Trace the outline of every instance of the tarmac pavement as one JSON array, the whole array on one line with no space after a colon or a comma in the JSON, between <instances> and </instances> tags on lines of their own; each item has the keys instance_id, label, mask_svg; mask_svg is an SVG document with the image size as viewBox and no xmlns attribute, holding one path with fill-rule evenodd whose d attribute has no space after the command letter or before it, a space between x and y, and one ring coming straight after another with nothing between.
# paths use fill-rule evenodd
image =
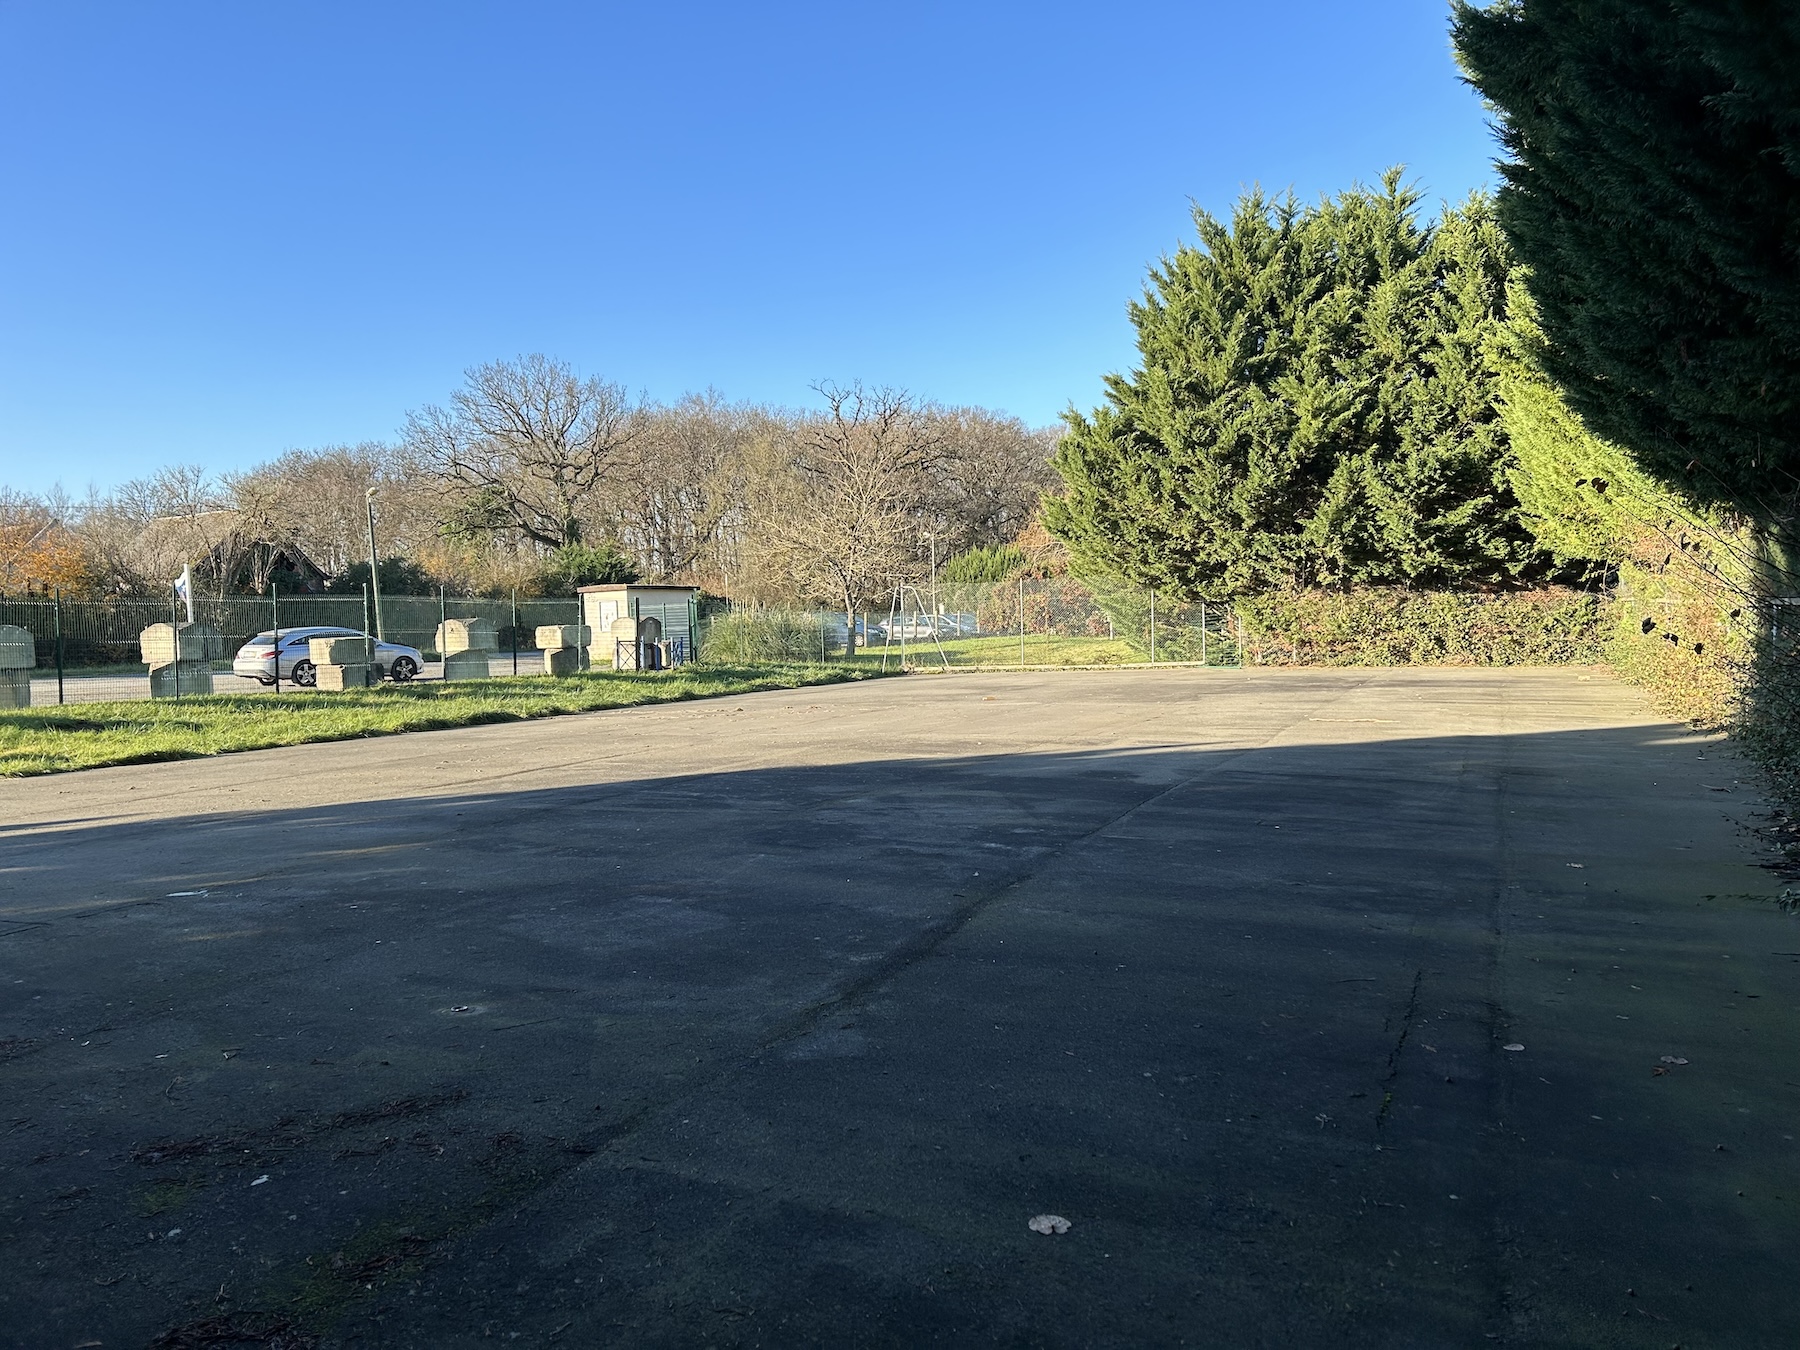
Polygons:
<instances>
[{"instance_id":1,"label":"tarmac pavement","mask_svg":"<svg viewBox=\"0 0 1800 1350\"><path fill-rule=\"evenodd\" d=\"M1799 1341L1800 930L1745 830L1759 801L1722 744L1665 723L1604 673L1572 670L1194 670L926 676L0 783L0 1344L24 1347L640 1345L1784 1346Z\"/></svg>"}]
</instances>

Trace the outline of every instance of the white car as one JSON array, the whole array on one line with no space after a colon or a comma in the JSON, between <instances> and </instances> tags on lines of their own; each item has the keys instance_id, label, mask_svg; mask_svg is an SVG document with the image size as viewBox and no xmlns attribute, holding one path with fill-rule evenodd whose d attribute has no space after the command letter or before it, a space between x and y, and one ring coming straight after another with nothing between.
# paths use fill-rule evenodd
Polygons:
<instances>
[{"instance_id":1,"label":"white car","mask_svg":"<svg viewBox=\"0 0 1800 1350\"><path fill-rule=\"evenodd\" d=\"M933 615L926 613L913 613L888 621L882 631L894 638L915 641L977 635L979 629L975 615L971 613L948 613Z\"/></svg>"},{"instance_id":2,"label":"white car","mask_svg":"<svg viewBox=\"0 0 1800 1350\"><path fill-rule=\"evenodd\" d=\"M316 685L317 673L309 652L310 639L325 637L368 637L363 631L343 627L315 626L280 630L279 678L301 688ZM266 631L251 638L236 654L233 664L234 675L256 680L266 686L276 683L275 633ZM372 644L374 664L378 675L400 683L411 682L423 668L423 656L417 648L374 640Z\"/></svg>"}]
</instances>

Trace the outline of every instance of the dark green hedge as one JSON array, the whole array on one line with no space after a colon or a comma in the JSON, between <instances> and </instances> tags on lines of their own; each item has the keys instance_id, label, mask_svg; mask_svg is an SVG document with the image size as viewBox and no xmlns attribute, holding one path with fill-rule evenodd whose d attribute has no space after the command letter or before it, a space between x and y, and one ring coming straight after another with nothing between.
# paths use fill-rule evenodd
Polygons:
<instances>
[{"instance_id":1,"label":"dark green hedge","mask_svg":"<svg viewBox=\"0 0 1800 1350\"><path fill-rule=\"evenodd\" d=\"M1592 664L1604 660L1607 601L1603 597L1561 588L1494 594L1371 588L1341 592L1316 590L1265 594L1238 601L1247 664L1344 666Z\"/></svg>"}]
</instances>

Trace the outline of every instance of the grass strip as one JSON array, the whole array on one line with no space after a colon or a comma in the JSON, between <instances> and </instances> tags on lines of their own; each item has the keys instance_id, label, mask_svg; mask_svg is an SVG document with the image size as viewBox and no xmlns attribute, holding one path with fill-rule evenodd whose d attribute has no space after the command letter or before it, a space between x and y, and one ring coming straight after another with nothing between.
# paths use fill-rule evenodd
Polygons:
<instances>
[{"instance_id":1,"label":"grass strip","mask_svg":"<svg viewBox=\"0 0 1800 1350\"><path fill-rule=\"evenodd\" d=\"M844 682L879 676L879 671L857 666L786 665L750 667L690 666L667 672L592 672L570 677L529 676L460 682L399 685L335 693L302 692L95 703L0 711L0 776L17 777L116 765L194 758L239 751L513 721L600 710Z\"/></svg>"},{"instance_id":2,"label":"grass strip","mask_svg":"<svg viewBox=\"0 0 1800 1350\"><path fill-rule=\"evenodd\" d=\"M1027 634L1024 644L1025 664L1033 666L1092 666L1141 663L1147 660L1146 651L1121 638ZM1022 644L1017 634L979 637L943 638L940 646L949 665L1000 668L1019 667ZM906 651L909 663L924 669L940 663L939 645L928 638L907 640ZM892 657L898 657L901 647L897 640L887 649ZM879 643L871 650L878 659L882 650Z\"/></svg>"}]
</instances>

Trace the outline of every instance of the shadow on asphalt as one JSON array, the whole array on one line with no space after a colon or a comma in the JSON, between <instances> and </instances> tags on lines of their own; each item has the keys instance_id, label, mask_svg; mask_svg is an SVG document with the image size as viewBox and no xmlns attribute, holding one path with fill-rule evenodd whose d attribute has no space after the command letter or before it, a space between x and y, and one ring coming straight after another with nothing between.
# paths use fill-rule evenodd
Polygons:
<instances>
[{"instance_id":1,"label":"shadow on asphalt","mask_svg":"<svg viewBox=\"0 0 1800 1350\"><path fill-rule=\"evenodd\" d=\"M1800 1221L1791 1070L1800 939L1722 816L1718 777L1678 727L1220 750L1175 746L723 772L580 787L14 830L1 837L0 1162L5 1170L0 1338L13 1345L291 1345L660 1344L1789 1345ZM1026 1227L1044 1212L1072 1221L1061 1237Z\"/></svg>"}]
</instances>

